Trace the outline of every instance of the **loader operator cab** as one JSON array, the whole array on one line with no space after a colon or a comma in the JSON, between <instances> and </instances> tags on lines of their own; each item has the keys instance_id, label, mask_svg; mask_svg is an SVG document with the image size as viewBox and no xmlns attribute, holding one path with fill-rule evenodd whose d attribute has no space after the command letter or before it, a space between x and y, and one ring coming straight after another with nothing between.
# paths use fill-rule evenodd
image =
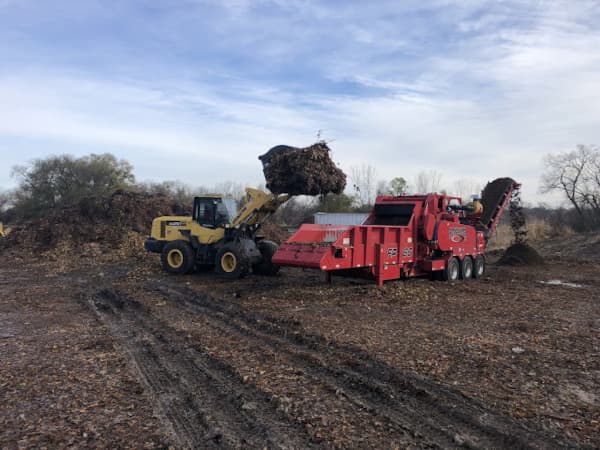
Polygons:
<instances>
[{"instance_id":1,"label":"loader operator cab","mask_svg":"<svg viewBox=\"0 0 600 450\"><path fill-rule=\"evenodd\" d=\"M194 197L193 219L200 225L206 228L213 228L223 227L231 223L236 216L237 212L237 207L234 199L214 196L208 196L204 197Z\"/></svg>"}]
</instances>

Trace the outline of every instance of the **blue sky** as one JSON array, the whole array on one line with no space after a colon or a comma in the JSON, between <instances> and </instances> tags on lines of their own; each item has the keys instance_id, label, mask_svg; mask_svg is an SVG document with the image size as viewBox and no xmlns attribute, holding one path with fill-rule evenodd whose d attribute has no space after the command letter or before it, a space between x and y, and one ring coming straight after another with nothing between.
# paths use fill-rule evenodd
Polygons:
<instances>
[{"instance_id":1,"label":"blue sky","mask_svg":"<svg viewBox=\"0 0 600 450\"><path fill-rule=\"evenodd\" d=\"M442 184L451 192L459 179L481 184L499 176L512 176L523 183L523 197L530 202L556 202L556 197L539 195L538 184L544 154L572 149L577 143L599 144L600 113L600 1L321 1L302 0L60 1L0 0L0 188L14 186L10 167L50 154L110 152L133 163L138 180L179 180L194 185L212 185L227 180L253 185L263 182L257 156L276 144L307 145L315 140L318 129L331 143L334 159L347 171L364 163L374 166L379 180L402 176L411 182L420 170L435 170L443 175Z\"/></svg>"}]
</instances>

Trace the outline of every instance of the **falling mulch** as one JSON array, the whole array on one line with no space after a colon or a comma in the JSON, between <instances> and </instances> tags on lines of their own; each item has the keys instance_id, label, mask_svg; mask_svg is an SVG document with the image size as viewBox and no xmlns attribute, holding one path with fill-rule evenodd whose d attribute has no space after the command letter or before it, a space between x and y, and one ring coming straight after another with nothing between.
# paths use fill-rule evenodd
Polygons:
<instances>
[{"instance_id":1,"label":"falling mulch","mask_svg":"<svg viewBox=\"0 0 600 450\"><path fill-rule=\"evenodd\" d=\"M330 159L330 149L325 142L318 142L306 148L298 148L283 146L274 147L266 154L260 157L264 167L263 171L267 182L266 186L272 192L276 194L286 193L292 195L319 195L331 192L338 194L342 193L346 185L346 174Z\"/></svg>"},{"instance_id":2,"label":"falling mulch","mask_svg":"<svg viewBox=\"0 0 600 450\"><path fill-rule=\"evenodd\" d=\"M518 242L508 247L497 263L501 265L517 266L521 266L544 265L544 258L532 247L527 244L522 242Z\"/></svg>"},{"instance_id":3,"label":"falling mulch","mask_svg":"<svg viewBox=\"0 0 600 450\"><path fill-rule=\"evenodd\" d=\"M527 229L526 220L520 196L520 189L516 188L513 192L511 200L509 204L509 210L510 224L513 234L515 243L520 243L525 244L527 241Z\"/></svg>"},{"instance_id":4,"label":"falling mulch","mask_svg":"<svg viewBox=\"0 0 600 450\"><path fill-rule=\"evenodd\" d=\"M504 202L506 193L512 184L513 188L509 204L509 211L510 225L513 235L513 242L511 246L507 248L497 263L501 265L518 266L544 265L544 260L538 252L527 243L527 226L520 196L520 185L515 182L512 178L499 178L487 184L482 193L482 202L484 206L484 213L481 220L483 224L488 224L492 219L497 206Z\"/></svg>"},{"instance_id":5,"label":"falling mulch","mask_svg":"<svg viewBox=\"0 0 600 450\"><path fill-rule=\"evenodd\" d=\"M167 196L156 194L138 193L119 190L107 197L97 197L85 198L75 204L55 210L43 217L15 226L2 245L9 248L16 247L42 251L52 249L66 242L73 248L91 243L110 248L117 248L127 240L131 233L148 235L154 217L165 215L175 215L182 212L182 206Z\"/></svg>"}]
</instances>

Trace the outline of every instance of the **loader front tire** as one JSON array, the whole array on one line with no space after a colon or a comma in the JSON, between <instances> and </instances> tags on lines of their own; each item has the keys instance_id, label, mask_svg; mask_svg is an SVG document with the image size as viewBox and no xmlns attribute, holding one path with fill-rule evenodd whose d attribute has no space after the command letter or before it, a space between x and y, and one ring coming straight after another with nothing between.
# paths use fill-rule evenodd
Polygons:
<instances>
[{"instance_id":1,"label":"loader front tire","mask_svg":"<svg viewBox=\"0 0 600 450\"><path fill-rule=\"evenodd\" d=\"M220 277L228 279L237 279L246 275L248 271L248 265L238 246L234 244L226 244L217 252L215 260L215 268L216 272Z\"/></svg>"},{"instance_id":2,"label":"loader front tire","mask_svg":"<svg viewBox=\"0 0 600 450\"><path fill-rule=\"evenodd\" d=\"M277 274L280 268L281 267L272 263L272 258L279 246L274 242L267 240L262 240L257 243L257 246L263 258L261 262L253 265L253 272L260 275L273 276Z\"/></svg>"},{"instance_id":3,"label":"loader front tire","mask_svg":"<svg viewBox=\"0 0 600 450\"><path fill-rule=\"evenodd\" d=\"M164 247L161 256L162 265L164 270L170 273L177 274L185 274L189 272L193 269L195 263L194 252L189 243L181 240L178 240L167 243Z\"/></svg>"},{"instance_id":4,"label":"loader front tire","mask_svg":"<svg viewBox=\"0 0 600 450\"><path fill-rule=\"evenodd\" d=\"M460 265L459 260L455 257L451 257L448 261L445 268L442 272L442 276L444 281L457 281L459 277L460 271Z\"/></svg>"}]
</instances>

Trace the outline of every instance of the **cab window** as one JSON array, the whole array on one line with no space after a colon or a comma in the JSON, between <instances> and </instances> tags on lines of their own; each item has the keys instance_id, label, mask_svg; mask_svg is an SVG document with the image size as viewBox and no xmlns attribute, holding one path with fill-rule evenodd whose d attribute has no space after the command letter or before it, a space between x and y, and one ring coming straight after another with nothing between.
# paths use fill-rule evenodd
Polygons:
<instances>
[{"instance_id":1,"label":"cab window","mask_svg":"<svg viewBox=\"0 0 600 450\"><path fill-rule=\"evenodd\" d=\"M193 217L199 225L209 228L213 228L223 226L230 223L235 215L235 202L233 199L207 198L197 197L195 201Z\"/></svg>"},{"instance_id":2,"label":"cab window","mask_svg":"<svg viewBox=\"0 0 600 450\"><path fill-rule=\"evenodd\" d=\"M216 204L215 226L223 226L230 223L229 212L224 202L220 201Z\"/></svg>"},{"instance_id":3,"label":"cab window","mask_svg":"<svg viewBox=\"0 0 600 450\"><path fill-rule=\"evenodd\" d=\"M197 198L195 204L193 217L201 226L213 228L215 225L215 199L211 198Z\"/></svg>"}]
</instances>

